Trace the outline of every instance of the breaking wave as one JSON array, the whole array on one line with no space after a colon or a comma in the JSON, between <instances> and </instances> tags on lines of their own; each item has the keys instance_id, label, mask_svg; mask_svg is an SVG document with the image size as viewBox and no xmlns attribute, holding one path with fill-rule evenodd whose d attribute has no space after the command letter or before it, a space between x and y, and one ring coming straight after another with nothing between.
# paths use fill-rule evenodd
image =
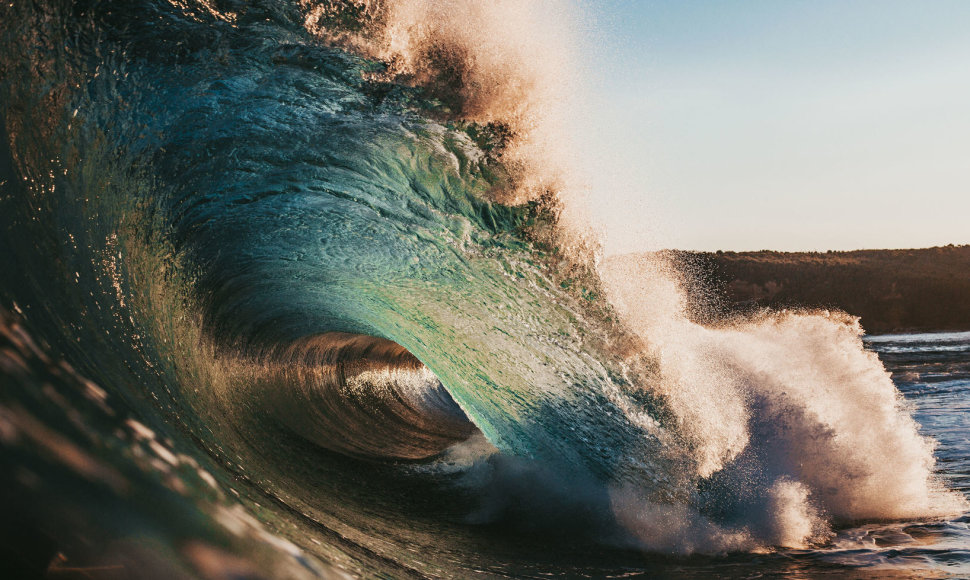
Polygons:
<instances>
[{"instance_id":1,"label":"breaking wave","mask_svg":"<svg viewBox=\"0 0 970 580\"><path fill-rule=\"evenodd\" d=\"M782 313L705 325L691 308L681 272L660 256L601 259L582 202L603 194L581 182L565 137L576 76L573 38L579 13L556 3L410 0L326 2L157 1L16 3L3 8L2 112L2 298L5 358L0 437L12 466L66 484L51 490L21 477L5 483L38 505L56 496L70 506L98 497L119 513L133 513L182 566L204 576L207 564L279 571L279 557L298 560L291 574L525 575L540 547L512 549L490 535L495 529L569 537L570 544L649 552L713 554L825 545L834 527L851 522L935 518L962 512L967 504L934 476L933 441L923 436L878 358L863 347L858 321L840 313ZM81 514L55 540L76 549L83 534L124 535L120 521ZM180 499L161 512L134 490L141 486ZM24 516L39 521L65 522L47 511Z\"/></svg>"}]
</instances>

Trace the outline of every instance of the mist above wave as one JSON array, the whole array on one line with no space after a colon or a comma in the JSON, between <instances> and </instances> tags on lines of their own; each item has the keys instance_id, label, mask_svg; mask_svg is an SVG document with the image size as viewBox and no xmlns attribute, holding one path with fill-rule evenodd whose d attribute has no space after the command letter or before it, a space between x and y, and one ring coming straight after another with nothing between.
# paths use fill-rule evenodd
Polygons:
<instances>
[{"instance_id":1,"label":"mist above wave","mask_svg":"<svg viewBox=\"0 0 970 580\"><path fill-rule=\"evenodd\" d=\"M43 212L18 205L26 224L40 213L54 224L44 235L82 265L67 274L64 295L99 294L85 312L56 313L71 322L47 331L75 344L75 328L137 344L138 357L113 361L124 377L132 364L143 365L195 435L218 434L212 453L264 474L277 440L266 416L319 447L349 455L385 459L424 459L473 434L473 444L447 450L440 461L459 465L463 484L479 495L473 525L512 520L514 527L563 528L564 512L587 524L593 540L651 550L719 552L822 543L835 523L861 519L930 518L967 508L933 477L932 443L921 435L878 360L862 348L857 324L843 315L780 314L715 328L690 319L680 275L657 263L603 263L597 279L556 272L551 265L564 254L592 272L597 254L575 249L588 235L581 209L586 188L572 173L562 96L571 83L569 15L547 3L402 1L341 3L359 10L350 26L336 28L329 4L301 3L306 28L384 61L380 73L334 49L320 50L281 19L273 22L173 3L155 5L170 28L147 23L159 45L121 29L114 58L141 73L87 63L98 82L67 69L51 116L31 105L6 114L21 134L17 169L31 190L26 202L74 196ZM560 237L541 245L521 232L529 215L483 201L489 194L509 202L553 197ZM416 113L390 102L388 81L428 86L440 103ZM456 118L489 125L496 151L447 125ZM496 187L476 161L496 155L512 174L511 188ZM38 275L31 299L42 308L62 308L43 293L53 278ZM34 67L24 86L47 86L42 67ZM120 326L98 326L102 302ZM210 31L214 53L185 22ZM89 81L86 96L68 94L77 79ZM278 349L260 358L251 351L268 343ZM158 48L174 44L183 51L177 59ZM54 163L61 148L82 154ZM36 247L18 248L26 264ZM81 287L82 274L103 284ZM136 164L144 182L128 179ZM30 105L31 90L16 96Z\"/></svg>"}]
</instances>

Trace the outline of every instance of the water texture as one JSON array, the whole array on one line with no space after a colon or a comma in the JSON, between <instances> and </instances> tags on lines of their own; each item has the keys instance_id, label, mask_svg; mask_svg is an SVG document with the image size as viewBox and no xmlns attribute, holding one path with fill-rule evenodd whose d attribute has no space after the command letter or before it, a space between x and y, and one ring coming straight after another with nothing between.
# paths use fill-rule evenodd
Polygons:
<instances>
[{"instance_id":1,"label":"water texture","mask_svg":"<svg viewBox=\"0 0 970 580\"><path fill-rule=\"evenodd\" d=\"M568 83L576 83L571 27L580 13L557 3L397 1L382 2L78 1L7 3L0 10L0 270L0 435L4 557L14 574L40 577L48 566L82 568L101 577L429 577L840 576L967 575L968 339L964 334L865 337L856 319L836 312L782 312L708 325L684 275L658 256L602 259L581 207L597 195L568 147Z\"/></svg>"}]
</instances>

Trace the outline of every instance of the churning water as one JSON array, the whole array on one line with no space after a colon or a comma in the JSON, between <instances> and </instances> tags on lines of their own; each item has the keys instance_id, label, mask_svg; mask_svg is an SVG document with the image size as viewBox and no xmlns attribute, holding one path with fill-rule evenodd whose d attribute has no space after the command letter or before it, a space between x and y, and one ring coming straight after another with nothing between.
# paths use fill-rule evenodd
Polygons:
<instances>
[{"instance_id":1,"label":"churning water","mask_svg":"<svg viewBox=\"0 0 970 580\"><path fill-rule=\"evenodd\" d=\"M92 574L146 577L436 577L852 575L967 575L968 338L965 334L864 338L856 320L840 313L779 313L714 325L701 323L676 270L656 257L601 260L583 219L582 200L601 195L577 178L576 157L562 142L570 118L562 91L582 79L570 72L569 13L557 4L510 2L64 1L4 4L0 160L0 372L0 428L5 544L23 574L61 554Z\"/></svg>"}]
</instances>

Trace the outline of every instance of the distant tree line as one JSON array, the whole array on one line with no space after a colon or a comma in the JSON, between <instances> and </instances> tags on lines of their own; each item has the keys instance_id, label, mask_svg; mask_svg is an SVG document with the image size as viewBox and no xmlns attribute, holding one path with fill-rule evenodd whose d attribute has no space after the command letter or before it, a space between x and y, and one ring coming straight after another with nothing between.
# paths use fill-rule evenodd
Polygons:
<instances>
[{"instance_id":1,"label":"distant tree line","mask_svg":"<svg viewBox=\"0 0 970 580\"><path fill-rule=\"evenodd\" d=\"M845 252L718 252L714 253L672 252L694 282L696 298L706 306L705 311L731 314L766 308L816 308L839 309L861 317L861 322L867 333L883 333L913 330L970 330L970 246L951 246L917 250L868 250Z\"/></svg>"}]
</instances>

